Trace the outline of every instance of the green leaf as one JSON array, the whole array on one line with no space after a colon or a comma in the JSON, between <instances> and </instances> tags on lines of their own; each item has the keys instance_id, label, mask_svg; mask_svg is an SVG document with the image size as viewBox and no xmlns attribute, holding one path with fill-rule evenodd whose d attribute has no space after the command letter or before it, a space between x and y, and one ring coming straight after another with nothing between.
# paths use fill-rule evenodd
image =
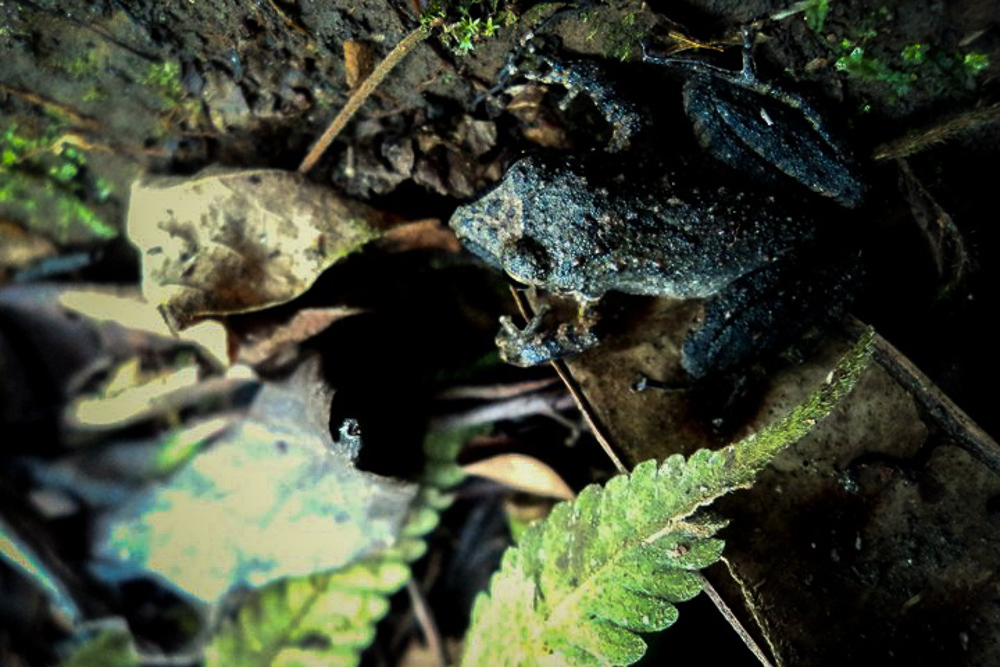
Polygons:
<instances>
[{"instance_id":1,"label":"green leaf","mask_svg":"<svg viewBox=\"0 0 1000 667\"><path fill-rule=\"evenodd\" d=\"M774 456L809 432L855 384L870 359L873 334L869 329L818 390L779 421L737 444L718 451L700 450L687 459L675 454L659 465L653 460L641 463L630 473L615 477L604 487L589 485L574 502L558 504L547 519L528 528L517 547L509 549L489 589L476 600L463 665L540 665L631 664L643 656L646 644L638 634L668 628L679 616L674 604L695 597L702 588L698 571L719 560L724 542L712 537L725 523L709 517L702 507L732 490L749 486Z\"/></svg>"},{"instance_id":2,"label":"green leaf","mask_svg":"<svg viewBox=\"0 0 1000 667\"><path fill-rule=\"evenodd\" d=\"M205 653L205 667L250 667L308 665L340 666L358 664L361 653L374 639L376 624L389 609L389 597L403 587L410 576L410 563L422 556L426 549L425 535L436 526L440 512L450 504L450 496L444 492L459 480L454 460L468 433L466 429L446 432L431 432L424 445L427 459L421 485L395 545L338 570L274 582L251 595L215 637Z\"/></svg>"},{"instance_id":3,"label":"green leaf","mask_svg":"<svg viewBox=\"0 0 1000 667\"><path fill-rule=\"evenodd\" d=\"M388 611L388 597L402 586L409 577L409 569L405 563L384 557L371 557L346 568L330 573L283 580L262 589L240 608L236 618L215 639L206 652L206 665L239 665L248 667L305 664L315 664L319 657L324 665L355 665L358 657L374 636L374 624Z\"/></svg>"},{"instance_id":4,"label":"green leaf","mask_svg":"<svg viewBox=\"0 0 1000 667\"><path fill-rule=\"evenodd\" d=\"M59 663L59 667L136 667L142 663L127 625L124 620L117 618L109 618L89 623L87 629L79 629L69 643L75 645L68 651L68 655Z\"/></svg>"}]
</instances>

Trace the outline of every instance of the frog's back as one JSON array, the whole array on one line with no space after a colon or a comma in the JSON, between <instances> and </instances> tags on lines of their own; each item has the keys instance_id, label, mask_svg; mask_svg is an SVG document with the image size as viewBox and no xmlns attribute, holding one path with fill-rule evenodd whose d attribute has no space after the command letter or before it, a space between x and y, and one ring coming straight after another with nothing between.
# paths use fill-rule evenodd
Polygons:
<instances>
[{"instance_id":1,"label":"frog's back","mask_svg":"<svg viewBox=\"0 0 1000 667\"><path fill-rule=\"evenodd\" d=\"M463 237L463 220L495 208L501 200L508 211L516 208L516 216L493 222L506 228L499 231L507 241L493 253L497 262L518 280L541 287L596 298L610 289L627 293L683 297L705 297L716 293L737 278L790 254L812 228L786 212L771 199L723 187L685 185L700 179L683 178L676 172L630 179L626 177L587 177L582 163L572 162L553 163L527 157L513 166L498 187L474 205L481 210L460 212L452 223Z\"/></svg>"}]
</instances>

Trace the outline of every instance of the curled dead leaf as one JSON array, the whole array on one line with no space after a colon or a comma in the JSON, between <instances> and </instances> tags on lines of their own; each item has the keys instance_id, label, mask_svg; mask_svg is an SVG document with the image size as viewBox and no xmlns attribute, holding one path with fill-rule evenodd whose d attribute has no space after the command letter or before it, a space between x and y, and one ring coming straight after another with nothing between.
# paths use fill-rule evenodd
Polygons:
<instances>
[{"instance_id":1,"label":"curled dead leaf","mask_svg":"<svg viewBox=\"0 0 1000 667\"><path fill-rule=\"evenodd\" d=\"M423 219L401 224L386 232L378 241L379 248L392 252L402 252L419 249L438 249L455 253L459 252L462 248L453 232L438 219Z\"/></svg>"},{"instance_id":2,"label":"curled dead leaf","mask_svg":"<svg viewBox=\"0 0 1000 667\"><path fill-rule=\"evenodd\" d=\"M503 454L463 466L464 471L469 474L487 478L518 490L537 495L560 499L571 500L575 498L575 493L553 468L535 458L518 454Z\"/></svg>"},{"instance_id":3,"label":"curled dead leaf","mask_svg":"<svg viewBox=\"0 0 1000 667\"><path fill-rule=\"evenodd\" d=\"M128 236L143 254L143 291L148 301L159 306L165 317L182 327L201 315L246 312L290 301L308 289L325 269L379 235L379 228L389 224L385 216L368 206L311 183L298 174L277 170L251 170L202 174L191 178L155 177L133 183L128 220Z\"/></svg>"}]
</instances>

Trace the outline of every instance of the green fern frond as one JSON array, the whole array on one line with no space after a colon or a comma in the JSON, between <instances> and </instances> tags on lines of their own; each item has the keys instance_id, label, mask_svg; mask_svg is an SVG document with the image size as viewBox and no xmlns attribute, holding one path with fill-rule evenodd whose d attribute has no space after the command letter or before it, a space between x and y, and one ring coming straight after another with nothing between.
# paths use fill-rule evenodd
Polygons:
<instances>
[{"instance_id":1,"label":"green fern frond","mask_svg":"<svg viewBox=\"0 0 1000 667\"><path fill-rule=\"evenodd\" d=\"M508 550L488 592L476 599L463 666L632 664L645 653L645 644L639 634L663 629L675 622L679 614L674 604L695 597L702 588L698 571L719 560L724 542L712 537L725 523L711 518L701 508L734 489L747 487L776 454L805 435L855 384L870 358L873 335L870 330L840 362L825 384L781 420L739 443L718 451L700 450L687 460L676 454L659 465L654 460L641 463L631 473L615 477L604 487L589 485L574 502L559 504L547 519L528 528L518 546Z\"/></svg>"},{"instance_id":2,"label":"green fern frond","mask_svg":"<svg viewBox=\"0 0 1000 667\"><path fill-rule=\"evenodd\" d=\"M468 435L467 431L433 432L424 444L427 461L419 490L397 542L393 546L336 571L277 581L255 592L237 611L235 618L225 624L205 652L206 667L286 667L310 665L338 666L358 664L362 652L374 638L376 624L389 609L389 597L402 588L410 576L410 563L421 557L426 549L425 536L436 527L441 512L453 499L446 491L461 480L463 473L455 463L458 451Z\"/></svg>"}]
</instances>

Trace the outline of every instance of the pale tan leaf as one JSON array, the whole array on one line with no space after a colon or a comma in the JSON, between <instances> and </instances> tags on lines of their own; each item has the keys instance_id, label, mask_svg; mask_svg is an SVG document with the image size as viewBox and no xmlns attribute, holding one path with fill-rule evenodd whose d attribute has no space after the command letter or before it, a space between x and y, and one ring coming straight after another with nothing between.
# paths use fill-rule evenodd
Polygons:
<instances>
[{"instance_id":1,"label":"pale tan leaf","mask_svg":"<svg viewBox=\"0 0 1000 667\"><path fill-rule=\"evenodd\" d=\"M163 318L154 307L144 302L137 290L131 289L121 289L107 290L89 287L68 289L59 293L56 298L60 305L98 322L114 322L126 328L162 336L172 335Z\"/></svg>"},{"instance_id":2,"label":"pale tan leaf","mask_svg":"<svg viewBox=\"0 0 1000 667\"><path fill-rule=\"evenodd\" d=\"M542 496L572 500L576 495L554 469L535 458L518 454L503 454L463 466L464 471L469 474L487 478L518 490Z\"/></svg>"},{"instance_id":3,"label":"pale tan leaf","mask_svg":"<svg viewBox=\"0 0 1000 667\"><path fill-rule=\"evenodd\" d=\"M153 306L145 302L139 293L130 288L123 289L71 288L58 293L57 299L62 306L99 322L112 322L129 329L166 337L174 337L161 313ZM222 367L228 366L228 347L226 330L221 323L214 321L203 321L179 333L177 338L199 345L206 354Z\"/></svg>"},{"instance_id":4,"label":"pale tan leaf","mask_svg":"<svg viewBox=\"0 0 1000 667\"><path fill-rule=\"evenodd\" d=\"M182 327L201 315L246 312L286 302L303 293L325 269L378 235L377 228L386 223L380 212L307 181L299 174L276 170L250 170L199 175L192 178L156 177L133 183L128 221L128 236L143 254L143 290L147 300L161 308L164 315Z\"/></svg>"},{"instance_id":5,"label":"pale tan leaf","mask_svg":"<svg viewBox=\"0 0 1000 667\"><path fill-rule=\"evenodd\" d=\"M156 414L164 408L173 395L186 393L198 383L198 368L194 364L167 373L144 377L139 370L139 360L136 358L125 362L117 368L100 395L79 397L67 407L66 421L71 427L79 429L90 427L102 428L114 425L123 425L136 422Z\"/></svg>"}]
</instances>

